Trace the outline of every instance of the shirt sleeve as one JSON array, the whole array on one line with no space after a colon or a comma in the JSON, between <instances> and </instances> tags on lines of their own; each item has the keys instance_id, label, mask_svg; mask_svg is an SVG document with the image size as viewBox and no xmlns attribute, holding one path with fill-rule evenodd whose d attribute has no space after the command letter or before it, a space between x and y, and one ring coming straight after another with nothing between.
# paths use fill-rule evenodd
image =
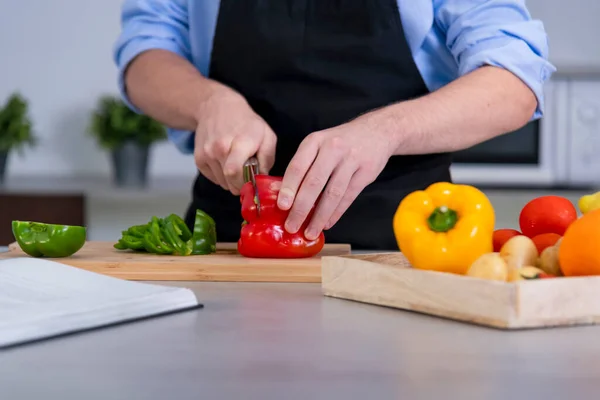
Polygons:
<instances>
[{"instance_id":1,"label":"shirt sleeve","mask_svg":"<svg viewBox=\"0 0 600 400\"><path fill-rule=\"evenodd\" d=\"M132 104L127 94L124 78L124 74L128 66L133 59L145 51L153 49L160 49L170 51L186 59L191 61L191 51L189 37L189 23L187 5L187 1L183 0L124 0L121 11L121 32L114 46L113 55L118 71L118 85L121 96L126 104L134 111L141 114L140 110ZM193 149L193 132L168 129L169 140L175 144L179 150L185 153L191 153Z\"/></svg>"},{"instance_id":2,"label":"shirt sleeve","mask_svg":"<svg viewBox=\"0 0 600 400\"><path fill-rule=\"evenodd\" d=\"M542 22L533 20L523 0L434 0L435 21L439 28L446 33L446 43L458 65L460 75L466 74L484 65L490 65L504 68L519 77L534 93L539 103L532 119L541 118L544 108L544 99L543 86L556 69L548 60L548 45L547 36Z\"/></svg>"}]
</instances>

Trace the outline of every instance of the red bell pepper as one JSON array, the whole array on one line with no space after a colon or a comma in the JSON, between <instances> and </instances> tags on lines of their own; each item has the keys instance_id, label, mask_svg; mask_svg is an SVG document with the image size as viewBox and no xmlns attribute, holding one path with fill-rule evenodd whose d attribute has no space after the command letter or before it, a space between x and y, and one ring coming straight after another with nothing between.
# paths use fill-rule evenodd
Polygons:
<instances>
[{"instance_id":1,"label":"red bell pepper","mask_svg":"<svg viewBox=\"0 0 600 400\"><path fill-rule=\"evenodd\" d=\"M302 258L314 256L321 251L324 245L324 236L323 232L316 240L308 240L303 236L314 210L313 208L303 225L297 233L293 234L288 233L284 227L289 211L280 209L277 205L277 198L281 186L282 178L265 175L256 175L256 182L260 203L260 215L257 209L254 198L254 189L251 183L246 183L240 191L241 213L244 220L238 245L238 252L245 257L262 258Z\"/></svg>"}]
</instances>

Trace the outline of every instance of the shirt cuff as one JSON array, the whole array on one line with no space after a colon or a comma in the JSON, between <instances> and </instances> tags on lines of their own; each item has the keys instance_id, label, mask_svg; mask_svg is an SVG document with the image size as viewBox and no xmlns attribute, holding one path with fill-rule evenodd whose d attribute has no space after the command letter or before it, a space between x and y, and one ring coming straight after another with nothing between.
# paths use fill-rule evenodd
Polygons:
<instances>
[{"instance_id":1,"label":"shirt cuff","mask_svg":"<svg viewBox=\"0 0 600 400\"><path fill-rule=\"evenodd\" d=\"M533 92L537 99L538 105L531 119L538 119L543 115L544 105L544 84L549 79L556 68L544 58L534 53L526 42L509 37L497 37L485 42L485 47L476 45L465 51L461 56L461 61L459 67L459 75L465 75L480 67L488 65L502 68L509 71L522 80Z\"/></svg>"},{"instance_id":2,"label":"shirt cuff","mask_svg":"<svg viewBox=\"0 0 600 400\"><path fill-rule=\"evenodd\" d=\"M179 151L184 154L193 154L194 150L195 136L195 132L191 131L177 130L168 128L167 130L169 141L174 144Z\"/></svg>"}]
</instances>

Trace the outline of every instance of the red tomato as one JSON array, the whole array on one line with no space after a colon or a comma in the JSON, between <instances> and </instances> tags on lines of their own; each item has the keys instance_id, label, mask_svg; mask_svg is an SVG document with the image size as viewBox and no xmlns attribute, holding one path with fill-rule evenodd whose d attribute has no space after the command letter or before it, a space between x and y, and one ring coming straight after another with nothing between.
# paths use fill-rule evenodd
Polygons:
<instances>
[{"instance_id":1,"label":"red tomato","mask_svg":"<svg viewBox=\"0 0 600 400\"><path fill-rule=\"evenodd\" d=\"M522 233L516 230L512 229L499 229L494 231L493 236L493 246L494 252L499 252L503 245L511 238L515 236L522 235Z\"/></svg>"},{"instance_id":2,"label":"red tomato","mask_svg":"<svg viewBox=\"0 0 600 400\"><path fill-rule=\"evenodd\" d=\"M541 234L536 236L532 238L532 240L536 246L539 254L541 254L544 249L548 247L554 246L556 243L562 236L555 233L547 233Z\"/></svg>"},{"instance_id":3,"label":"red tomato","mask_svg":"<svg viewBox=\"0 0 600 400\"><path fill-rule=\"evenodd\" d=\"M559 196L549 195L539 197L532 200L525 205L520 214L519 219L520 228L522 233L530 238L547 233L554 233L563 236L566 230L570 224L577 220L577 210L570 200Z\"/></svg>"}]
</instances>

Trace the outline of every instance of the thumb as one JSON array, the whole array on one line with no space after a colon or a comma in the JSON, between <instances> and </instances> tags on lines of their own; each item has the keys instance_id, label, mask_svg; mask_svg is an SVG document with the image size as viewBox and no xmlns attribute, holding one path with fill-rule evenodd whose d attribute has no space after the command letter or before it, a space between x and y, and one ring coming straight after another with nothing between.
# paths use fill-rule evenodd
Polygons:
<instances>
[{"instance_id":1,"label":"thumb","mask_svg":"<svg viewBox=\"0 0 600 400\"><path fill-rule=\"evenodd\" d=\"M276 135L269 129L269 132L265 136L257 152L257 158L259 162L260 166L260 174L268 174L275 162L275 158L277 139Z\"/></svg>"}]
</instances>

